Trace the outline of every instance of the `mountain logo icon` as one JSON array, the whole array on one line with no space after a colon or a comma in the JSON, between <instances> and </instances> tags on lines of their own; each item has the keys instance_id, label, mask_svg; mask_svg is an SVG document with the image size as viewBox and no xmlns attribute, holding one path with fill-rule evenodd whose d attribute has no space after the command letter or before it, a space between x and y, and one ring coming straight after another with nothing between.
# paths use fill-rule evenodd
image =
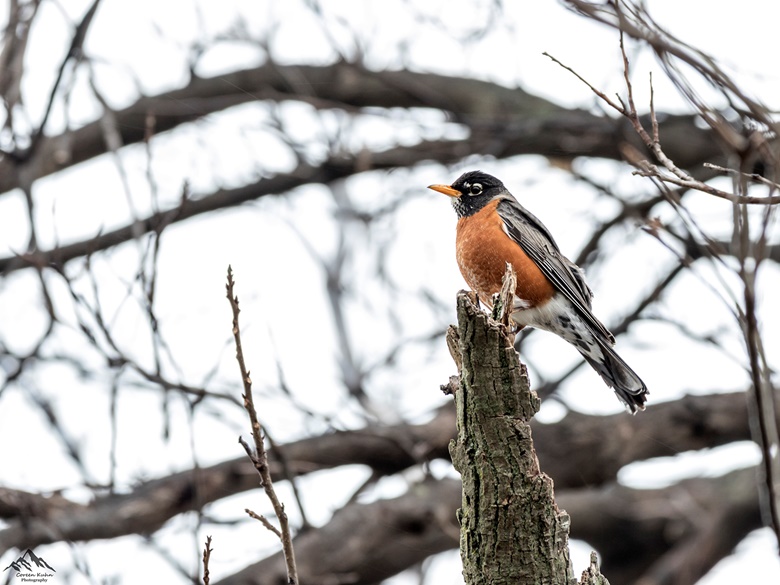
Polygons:
<instances>
[{"instance_id":1,"label":"mountain logo icon","mask_svg":"<svg viewBox=\"0 0 780 585\"><path fill-rule=\"evenodd\" d=\"M7 567L4 570L12 569L17 572L33 572L35 568L48 570L53 572L57 571L47 563L43 558L36 555L33 550L28 548L19 558L14 561Z\"/></svg>"}]
</instances>

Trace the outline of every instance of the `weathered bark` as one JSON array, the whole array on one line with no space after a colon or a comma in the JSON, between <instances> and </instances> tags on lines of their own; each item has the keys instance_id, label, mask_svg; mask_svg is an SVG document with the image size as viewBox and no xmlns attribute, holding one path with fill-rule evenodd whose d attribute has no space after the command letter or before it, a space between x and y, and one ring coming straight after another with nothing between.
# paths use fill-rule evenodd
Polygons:
<instances>
[{"instance_id":1,"label":"weathered bark","mask_svg":"<svg viewBox=\"0 0 780 585\"><path fill-rule=\"evenodd\" d=\"M458 329L450 328L450 348L457 346L456 362L461 369L460 383L456 391L458 436L450 448L454 466L461 473L463 484L462 509L458 512L461 529L460 545L466 584L552 584L575 583L568 551L569 516L555 504L552 480L540 470L531 436L530 420L539 409L540 400L530 388L526 370L519 360L505 326L491 319L477 307L474 296L462 291L457 297Z\"/></svg>"}]
</instances>

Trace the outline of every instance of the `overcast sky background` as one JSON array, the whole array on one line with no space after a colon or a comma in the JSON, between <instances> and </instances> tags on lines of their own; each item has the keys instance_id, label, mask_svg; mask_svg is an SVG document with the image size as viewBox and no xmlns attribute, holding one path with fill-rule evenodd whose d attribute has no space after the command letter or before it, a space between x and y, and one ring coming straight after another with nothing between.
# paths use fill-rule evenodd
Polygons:
<instances>
[{"instance_id":1,"label":"overcast sky background","mask_svg":"<svg viewBox=\"0 0 780 585\"><path fill-rule=\"evenodd\" d=\"M365 46L368 67L399 67L398 43L407 42L407 65L414 70L475 77L525 89L566 107L593 108L595 100L583 84L541 54L548 51L610 95L623 89L616 33L576 17L556 3L505 2L501 19L491 21L494 2L442 1L419 3L415 16L404 1L325 2L329 39L305 2L203 1L196 12L189 1L103 0L89 33L85 51L94 60L95 84L115 109L130 105L140 93L152 94L185 85L190 44L225 33L241 19L248 35L262 39L273 29L272 52L280 63L326 63L335 60L334 40L348 56L354 54L354 30ZM325 258L336 247L332 201L321 186L306 186L289 195L175 225L166 232L160 263L158 313L186 380L199 380L219 362L219 383L238 394L238 376L229 342L229 311L224 296L224 273L229 262L236 272L249 360L264 401L261 417L281 442L302 434L302 416L274 394L277 359L300 399L345 427L361 423L339 393L339 372L329 351L314 353L304 369L297 359L300 344L333 337L331 325L316 320L329 312L321 292L320 269L300 236ZM430 183L449 183L463 171L478 167L498 176L549 227L567 256L576 256L595 218L610 217L616 207L540 157L519 157L507 161L473 160L451 169L424 163L412 171L356 177L345 186L360 208L376 209L400 188L409 199L386 229L395 235L388 249L390 270L410 294L424 286L446 301L464 286L453 257L455 216L445 198L424 189ZM110 427L105 380L83 380L65 366L46 366L21 388L0 395L0 466L5 484L20 489L64 489L68 497L85 500L91 495L69 461L49 456L61 448L24 391L43 392L61 411L65 423L82 442L94 481L106 481ZM196 194L246 183L261 173L289 170L295 162L264 127L270 115L264 105L250 103L154 138L151 165L162 208L176 203L185 179ZM777 108L780 92L775 32L780 6L758 0L650 3L652 14L673 34L720 59L747 89ZM201 415L192 421L186 406L174 400L170 440L161 440L163 422L158 393L141 391L120 402L118 476L126 485L192 465L194 450L201 466L239 455L235 437L248 428L241 412L225 410L218 421ZM642 321L620 338L618 350L648 383L651 402L674 399L682 392L734 391L748 384L736 335L721 348L690 347L671 327ZM129 212L125 189L112 156L103 156L36 183L37 222L42 248L77 240L126 224ZM398 371L378 375L370 384L390 417L422 419L443 400L437 389L455 370L442 341L435 350L414 347L401 355ZM588 274L596 313L610 324L630 306L649 279L673 260L638 228L615 255ZM55 73L71 39L70 21L79 21L88 2L69 0L44 3L30 42L23 98L32 120L39 120ZM172 582L180 576L134 536L112 541L35 549L55 568L70 566L72 556L87 559L94 581L119 572L123 583ZM189 568L207 532L215 536L212 576L228 574L276 543L254 523L212 528L182 544L180 533L192 530L192 519L176 518L163 529L161 540ZM684 477L719 473L759 461L757 449L748 443L629 466L620 480L638 487L661 487ZM0 319L4 343L21 351L37 340L46 322L40 312L34 274L19 271L0 286ZM780 581L780 565L769 529L753 534L700 585ZM124 244L96 264L107 306L114 306L121 339L143 360L146 340L135 309L123 305L123 256L131 270L138 250ZM662 304L672 313L685 314L691 326L705 332L723 326L736 330L720 302L702 282L707 270L684 277ZM346 469L301 479L301 489L314 523L322 523L367 476L363 469ZM420 137L419 125L439 128L440 115L419 111L388 117L363 115L355 125L366 144L414 143ZM637 104L647 104L647 73L653 70L657 110L690 111L650 55L631 46ZM567 385L564 395L573 408L589 412L617 412L621 406L590 369L582 368ZM241 42L222 42L201 57L196 72L205 76L256 65L266 59L262 48ZM21 192L0 196L0 256L23 250L29 237ZM76 74L68 111L56 108L49 133L95 119L101 112L83 72ZM379 356L391 331L376 318L382 307L356 307L350 325L365 357ZM143 146L130 146L120 153L138 215L152 209L152 193L146 178L148 159ZM318 137L338 125L301 104L281 107L288 127L318 155ZM532 378L581 359L556 338L542 335L529 349ZM577 162L577 170L640 196L653 188L615 163L594 160ZM730 207L693 194L688 206L728 237ZM404 332L410 339L435 329L443 319L410 302ZM241 518L244 507L264 508L259 493L239 495L209 507L210 515ZM780 288L780 271L773 265L764 268L761 299L765 325L780 323L780 317L766 300ZM435 585L458 582L460 569L456 551L436 559ZM779 367L780 328L764 327L767 353ZM389 497L405 491L401 481L388 479L366 497ZM265 273L290 283L304 274L313 284L277 289L261 278ZM356 275L370 274L371 251L356 255ZM465 46L461 38L491 22L485 39ZM576 571L584 569L590 548L574 544ZM75 335L61 335L50 351L71 347ZM558 417L561 409L550 402L540 416ZM288 306L306 306L306 316L285 314ZM15 558L15 551L0 557L1 568ZM433 466L436 473L453 473L444 463ZM90 583L90 578L75 575L72 583ZM393 584L411 583L409 576L398 576ZM5 19L8 5L0 0L0 15ZM453 137L462 130L452 124L447 130ZM326 497L332 506L317 506Z\"/></svg>"}]
</instances>

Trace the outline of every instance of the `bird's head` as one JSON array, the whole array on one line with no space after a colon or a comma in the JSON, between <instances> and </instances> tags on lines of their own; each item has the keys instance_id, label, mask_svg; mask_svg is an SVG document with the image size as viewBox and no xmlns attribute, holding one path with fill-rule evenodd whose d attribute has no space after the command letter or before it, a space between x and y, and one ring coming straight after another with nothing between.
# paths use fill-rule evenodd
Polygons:
<instances>
[{"instance_id":1,"label":"bird's head","mask_svg":"<svg viewBox=\"0 0 780 585\"><path fill-rule=\"evenodd\" d=\"M464 173L454 182L450 185L437 184L431 185L428 188L452 197L452 204L459 217L464 217L472 215L479 211L496 196L507 191L502 182L498 179L486 173L477 170Z\"/></svg>"}]
</instances>

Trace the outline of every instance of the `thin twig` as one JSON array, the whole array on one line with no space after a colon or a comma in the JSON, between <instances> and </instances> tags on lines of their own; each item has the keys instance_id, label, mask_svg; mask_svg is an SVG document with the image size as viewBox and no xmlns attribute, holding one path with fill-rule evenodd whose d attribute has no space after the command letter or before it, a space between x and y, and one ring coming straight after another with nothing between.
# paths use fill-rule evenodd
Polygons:
<instances>
[{"instance_id":1,"label":"thin twig","mask_svg":"<svg viewBox=\"0 0 780 585\"><path fill-rule=\"evenodd\" d=\"M643 160L640 164L640 170L634 171L633 174L638 176L659 178L663 182L699 191L728 201L732 203L751 204L772 205L780 203L780 196L763 197L745 196L737 196L729 192L718 189L708 184L689 177L687 180L679 177L669 175L665 173L657 166Z\"/></svg>"},{"instance_id":2,"label":"thin twig","mask_svg":"<svg viewBox=\"0 0 780 585\"><path fill-rule=\"evenodd\" d=\"M627 105L618 97L620 104L615 102L571 68L547 53L542 53L554 62L574 75L587 86L596 95L612 108L630 121L635 131L666 172L662 171L660 167L644 160L635 163L640 169L633 174L656 178L663 182L699 191L735 203L769 205L780 203L780 196L755 197L744 195L738 195L718 189L696 179L681 169L666 155L661 146L656 114L653 103L654 93L651 76L650 81L650 109L652 129L652 137L642 124L634 102L632 85L630 79L630 66L624 43L623 31L620 30L620 47L624 68L624 76L627 92Z\"/></svg>"},{"instance_id":3,"label":"thin twig","mask_svg":"<svg viewBox=\"0 0 780 585\"><path fill-rule=\"evenodd\" d=\"M282 538L282 534L279 529L270 522L266 517L251 510L246 507L245 511L250 517L259 521L263 524L265 528L274 533L277 537Z\"/></svg>"},{"instance_id":4,"label":"thin twig","mask_svg":"<svg viewBox=\"0 0 780 585\"><path fill-rule=\"evenodd\" d=\"M624 115L627 115L627 110L622 106L615 103L605 94L594 86L573 69L563 63L553 56L546 52L541 53L551 59L555 64L557 64L571 73L591 89L591 91L604 101L615 110Z\"/></svg>"},{"instance_id":5,"label":"thin twig","mask_svg":"<svg viewBox=\"0 0 780 585\"><path fill-rule=\"evenodd\" d=\"M293 546L288 517L285 511L283 503L279 500L274 488L268 463L267 452L264 445L262 427L258 419L254 403L250 373L245 364L240 334L239 319L239 303L238 298L234 293L233 268L229 266L227 272L227 282L226 289L233 316L232 323L232 329L236 347L236 356L239 366L244 389L243 400L250 419L255 448L254 453L248 444L239 436L239 440L260 476L260 483L271 503L279 522L280 529L276 529L266 520L263 525L275 532L281 541L283 553L285 558L289 585L298 585L298 578Z\"/></svg>"},{"instance_id":6,"label":"thin twig","mask_svg":"<svg viewBox=\"0 0 780 585\"><path fill-rule=\"evenodd\" d=\"M77 63L83 59L83 46L86 38L87 32L93 21L96 11L101 0L94 0L92 4L85 14L83 18L76 28L71 39L71 44L65 57L61 63L53 85L51 88L42 119L32 137L30 145L25 154L25 158L31 157L44 136L44 132L54 105L55 98L61 86L65 71L69 62L73 60Z\"/></svg>"},{"instance_id":7,"label":"thin twig","mask_svg":"<svg viewBox=\"0 0 780 585\"><path fill-rule=\"evenodd\" d=\"M780 183L773 182L757 173L747 173L734 169L723 167L712 163L704 162L703 166L719 172L733 176L737 175L742 176L751 181L763 184L775 189L780 189Z\"/></svg>"},{"instance_id":8,"label":"thin twig","mask_svg":"<svg viewBox=\"0 0 780 585\"><path fill-rule=\"evenodd\" d=\"M734 206L734 240L738 245L739 268L738 274L743 284L744 317L741 321L746 348L749 360L749 372L751 377L753 398L755 402L754 424L758 427L753 433L762 451L762 467L767 494L768 511L776 538L780 541L780 457L778 451L780 447L780 435L778 431L776 407L771 389L771 384L758 323L756 291L757 271L762 258L757 256L754 245L750 238L750 215L746 206ZM747 173L739 173L732 176L736 191L743 192L747 189Z\"/></svg>"},{"instance_id":9,"label":"thin twig","mask_svg":"<svg viewBox=\"0 0 780 585\"><path fill-rule=\"evenodd\" d=\"M211 546L212 538L211 536L207 536L202 558L203 562L203 567L204 571L203 576L203 585L209 585L210 581L210 576L209 565L210 557L212 550L210 547Z\"/></svg>"}]
</instances>

